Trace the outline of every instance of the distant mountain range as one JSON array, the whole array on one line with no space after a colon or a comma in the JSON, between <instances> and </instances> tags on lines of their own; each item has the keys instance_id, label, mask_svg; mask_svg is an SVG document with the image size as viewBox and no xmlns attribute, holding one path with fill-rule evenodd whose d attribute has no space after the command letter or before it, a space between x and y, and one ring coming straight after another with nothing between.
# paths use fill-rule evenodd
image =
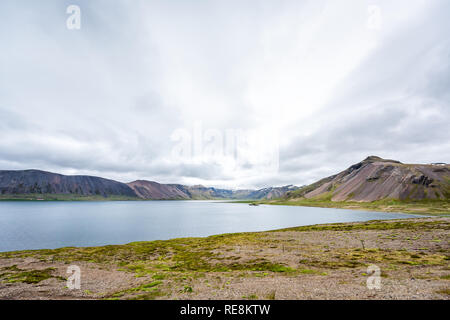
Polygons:
<instances>
[{"instance_id":1,"label":"distant mountain range","mask_svg":"<svg viewBox=\"0 0 450 320\"><path fill-rule=\"evenodd\" d=\"M290 185L281 187L272 187L255 190L235 190L221 189L199 185L189 186L178 184L162 184L153 181L139 180L128 183L124 183L99 177L87 176L69 176L37 170L10 171L0 170L0 199L29 199L94 200L106 198L113 200L127 199L136 200L183 200L193 199L197 200L216 199L251 200L276 199L281 198L288 199L321 199L335 201L351 201L368 202L386 199L413 200L437 199L446 200L450 199L450 166L444 163L426 164L404 164L398 161L384 159L375 156L371 156L339 173L320 180L310 185L299 187Z\"/></svg>"},{"instance_id":2,"label":"distant mountain range","mask_svg":"<svg viewBox=\"0 0 450 320\"><path fill-rule=\"evenodd\" d=\"M319 181L291 192L287 192L284 197L288 199L324 199L334 201L348 201L369 202L387 199L410 200L438 200L450 200L450 166L444 163L424 164L404 164L398 161L385 159L375 156L369 156L364 160L335 175L330 176Z\"/></svg>"},{"instance_id":3,"label":"distant mountain range","mask_svg":"<svg viewBox=\"0 0 450 320\"><path fill-rule=\"evenodd\" d=\"M135 193L140 197L144 199L195 199L199 200L204 199L270 199L277 198L284 195L289 191L297 190L299 188L295 186L272 187L256 190L237 190L219 189L211 187L205 187L201 185L188 186L177 184L162 184L151 181L139 180L127 184L135 191Z\"/></svg>"},{"instance_id":4,"label":"distant mountain range","mask_svg":"<svg viewBox=\"0 0 450 320\"><path fill-rule=\"evenodd\" d=\"M38 170L0 170L0 199L67 199L92 200L100 198L122 199L169 200L194 199L198 200L215 199L255 200L276 198L284 195L289 191L299 189L295 186L273 187L256 190L235 190L219 189L200 185L192 186L187 186L179 184L161 184L153 181L139 180L128 183L124 183L99 177L78 175L70 176Z\"/></svg>"}]
</instances>

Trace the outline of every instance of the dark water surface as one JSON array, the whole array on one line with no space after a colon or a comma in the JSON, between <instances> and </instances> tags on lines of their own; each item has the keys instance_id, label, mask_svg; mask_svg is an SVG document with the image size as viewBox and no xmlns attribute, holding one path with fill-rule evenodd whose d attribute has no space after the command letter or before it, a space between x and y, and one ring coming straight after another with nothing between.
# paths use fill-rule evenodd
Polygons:
<instances>
[{"instance_id":1,"label":"dark water surface","mask_svg":"<svg viewBox=\"0 0 450 320\"><path fill-rule=\"evenodd\" d=\"M0 251L8 251L29 249L56 248L67 246L94 246L110 244L121 244L138 241L197 236L205 236L224 233L267 230L290 227L326 223L362 221L381 219L389 219L413 217L413 215L336 209L286 206L251 206L247 204L210 201L112 201L108 202L28 201L0 201Z\"/></svg>"}]
</instances>

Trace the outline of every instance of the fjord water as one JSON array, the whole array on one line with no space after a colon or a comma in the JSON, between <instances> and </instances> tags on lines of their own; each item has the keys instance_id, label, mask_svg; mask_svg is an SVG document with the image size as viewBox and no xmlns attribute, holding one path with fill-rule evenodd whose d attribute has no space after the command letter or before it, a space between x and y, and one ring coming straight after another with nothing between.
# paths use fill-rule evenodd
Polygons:
<instances>
[{"instance_id":1,"label":"fjord water","mask_svg":"<svg viewBox=\"0 0 450 320\"><path fill-rule=\"evenodd\" d=\"M68 246L95 246L113 244L123 244L136 241L161 240L182 237L206 236L224 233L259 231L314 224L402 218L413 217L410 215L393 213L371 212L325 208L262 205L253 207L247 204L212 201L107 201L103 202L35 201L2 201L0 205L0 251L10 251L30 249L50 249Z\"/></svg>"}]
</instances>

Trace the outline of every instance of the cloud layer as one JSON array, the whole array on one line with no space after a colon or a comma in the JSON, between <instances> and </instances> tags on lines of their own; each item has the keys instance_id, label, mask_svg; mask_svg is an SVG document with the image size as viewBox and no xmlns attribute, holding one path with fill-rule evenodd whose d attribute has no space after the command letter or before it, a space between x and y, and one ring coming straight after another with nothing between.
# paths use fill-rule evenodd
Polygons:
<instances>
[{"instance_id":1,"label":"cloud layer","mask_svg":"<svg viewBox=\"0 0 450 320\"><path fill-rule=\"evenodd\" d=\"M164 182L195 183L236 188L291 184L302 185L334 173L372 154L412 163L449 162L450 154L450 27L450 3L445 0L421 1L324 1L132 1L23 1L3 0L0 6L0 169L36 168L70 174L95 174L126 182L140 178ZM81 8L81 30L66 29L66 7L73 3Z\"/></svg>"}]
</instances>

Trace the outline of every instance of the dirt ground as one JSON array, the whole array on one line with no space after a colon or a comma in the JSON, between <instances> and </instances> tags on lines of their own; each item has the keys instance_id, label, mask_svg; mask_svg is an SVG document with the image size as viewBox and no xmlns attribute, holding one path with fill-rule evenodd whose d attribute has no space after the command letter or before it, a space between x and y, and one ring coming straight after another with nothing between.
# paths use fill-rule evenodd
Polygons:
<instances>
[{"instance_id":1,"label":"dirt ground","mask_svg":"<svg viewBox=\"0 0 450 320\"><path fill-rule=\"evenodd\" d=\"M275 231L224 235L205 238L190 238L94 248L65 248L53 250L26 251L0 254L0 299L450 299L449 237L450 217L428 218L325 225L293 228ZM81 270L81 289L71 289L67 287L67 267L76 264ZM374 276L367 268L375 264L380 270L380 289L368 289L367 280Z\"/></svg>"}]
</instances>

